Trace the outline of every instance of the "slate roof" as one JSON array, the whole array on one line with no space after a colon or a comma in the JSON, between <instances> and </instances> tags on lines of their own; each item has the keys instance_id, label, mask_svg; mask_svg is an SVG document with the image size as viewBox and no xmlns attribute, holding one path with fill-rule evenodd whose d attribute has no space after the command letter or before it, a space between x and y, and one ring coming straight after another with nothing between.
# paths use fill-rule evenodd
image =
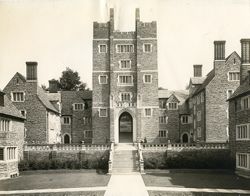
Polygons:
<instances>
[{"instance_id":1,"label":"slate roof","mask_svg":"<svg viewBox=\"0 0 250 196\"><path fill-rule=\"evenodd\" d=\"M202 84L197 88L193 94L193 95L197 94L206 88L206 87L214 77L215 75L215 70L214 69L212 70L208 73L206 78Z\"/></svg>"},{"instance_id":2,"label":"slate roof","mask_svg":"<svg viewBox=\"0 0 250 196\"><path fill-rule=\"evenodd\" d=\"M61 114L64 115L72 115L72 104L75 103L84 103L84 100L92 100L92 91L61 91L61 99L62 105Z\"/></svg>"},{"instance_id":3,"label":"slate roof","mask_svg":"<svg viewBox=\"0 0 250 196\"><path fill-rule=\"evenodd\" d=\"M48 109L54 112L59 113L59 112L53 105L50 101L45 91L39 86L37 88L37 95L42 104Z\"/></svg>"},{"instance_id":4,"label":"slate roof","mask_svg":"<svg viewBox=\"0 0 250 196\"><path fill-rule=\"evenodd\" d=\"M248 76L243 82L235 91L232 96L228 99L228 101L232 100L243 95L250 93L250 81L249 83L250 78Z\"/></svg>"},{"instance_id":5,"label":"slate roof","mask_svg":"<svg viewBox=\"0 0 250 196\"><path fill-rule=\"evenodd\" d=\"M185 101L189 96L189 91L187 90L178 90L174 91L165 89L160 89L162 90L158 90L158 97L161 98L166 98L168 99L173 95L177 98L180 103L181 104L185 102Z\"/></svg>"},{"instance_id":6,"label":"slate roof","mask_svg":"<svg viewBox=\"0 0 250 196\"><path fill-rule=\"evenodd\" d=\"M206 77L192 77L191 79L190 77L190 82L194 85L199 85L203 83L205 81Z\"/></svg>"},{"instance_id":7,"label":"slate roof","mask_svg":"<svg viewBox=\"0 0 250 196\"><path fill-rule=\"evenodd\" d=\"M4 106L0 106L0 114L1 114L17 118L24 120L25 120L25 117L21 115L20 111L15 107L11 101L12 100L9 100L7 96L4 95ZM0 93L2 93L1 90Z\"/></svg>"}]
</instances>

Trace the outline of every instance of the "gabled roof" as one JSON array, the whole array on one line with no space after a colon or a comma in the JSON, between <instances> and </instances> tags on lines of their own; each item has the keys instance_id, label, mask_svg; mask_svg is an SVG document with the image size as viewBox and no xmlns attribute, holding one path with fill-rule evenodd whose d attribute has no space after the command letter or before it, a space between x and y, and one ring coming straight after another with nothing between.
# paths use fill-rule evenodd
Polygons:
<instances>
[{"instance_id":1,"label":"gabled roof","mask_svg":"<svg viewBox=\"0 0 250 196\"><path fill-rule=\"evenodd\" d=\"M173 94L172 94L167 101L168 103L171 102L175 102L179 103L180 102L177 97Z\"/></svg>"},{"instance_id":2,"label":"gabled roof","mask_svg":"<svg viewBox=\"0 0 250 196\"><path fill-rule=\"evenodd\" d=\"M18 72L14 75L17 75L23 82L26 82L26 78L21 74ZM14 77L15 77L16 76L14 76Z\"/></svg>"},{"instance_id":3,"label":"gabled roof","mask_svg":"<svg viewBox=\"0 0 250 196\"><path fill-rule=\"evenodd\" d=\"M18 118L22 120L25 120L25 117L21 115L20 111L16 108L6 95L4 95L4 106L0 106L0 114L1 114L13 117Z\"/></svg>"},{"instance_id":4,"label":"gabled roof","mask_svg":"<svg viewBox=\"0 0 250 196\"><path fill-rule=\"evenodd\" d=\"M84 91L61 91L61 97L62 107L61 114L64 115L72 115L72 104L77 103L84 103L86 99L87 100L91 100L92 98L92 91L87 91L88 90Z\"/></svg>"},{"instance_id":5,"label":"gabled roof","mask_svg":"<svg viewBox=\"0 0 250 196\"><path fill-rule=\"evenodd\" d=\"M46 93L42 88L38 86L37 89L37 95L42 104L48 109L54 112L59 113L59 112L53 105L49 100L49 99Z\"/></svg>"},{"instance_id":6,"label":"gabled roof","mask_svg":"<svg viewBox=\"0 0 250 196\"><path fill-rule=\"evenodd\" d=\"M215 70L214 69L210 71L207 75L206 79L204 81L197 89L193 94L193 95L197 94L206 88L206 87L214 77L215 75Z\"/></svg>"},{"instance_id":7,"label":"gabled roof","mask_svg":"<svg viewBox=\"0 0 250 196\"><path fill-rule=\"evenodd\" d=\"M240 60L241 58L236 51L235 51L231 53L226 59L227 62L229 60L231 56L236 55Z\"/></svg>"},{"instance_id":8,"label":"gabled roof","mask_svg":"<svg viewBox=\"0 0 250 196\"><path fill-rule=\"evenodd\" d=\"M241 85L237 88L233 94L228 100L228 101L232 100L236 98L244 95L250 93L250 83L249 85L250 81L249 83L250 78L248 77L246 77L246 78Z\"/></svg>"}]
</instances>

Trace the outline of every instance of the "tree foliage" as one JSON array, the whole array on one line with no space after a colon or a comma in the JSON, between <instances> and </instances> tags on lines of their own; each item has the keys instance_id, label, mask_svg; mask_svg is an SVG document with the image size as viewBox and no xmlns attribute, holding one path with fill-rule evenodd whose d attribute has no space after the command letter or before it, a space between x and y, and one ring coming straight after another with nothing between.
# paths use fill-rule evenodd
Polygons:
<instances>
[{"instance_id":1,"label":"tree foliage","mask_svg":"<svg viewBox=\"0 0 250 196\"><path fill-rule=\"evenodd\" d=\"M63 71L61 76L59 80L58 81L58 85L60 89L64 91L79 90L85 90L86 88L86 83L83 83L80 79L80 77L77 71L74 71L68 67L67 67L65 71Z\"/></svg>"}]
</instances>

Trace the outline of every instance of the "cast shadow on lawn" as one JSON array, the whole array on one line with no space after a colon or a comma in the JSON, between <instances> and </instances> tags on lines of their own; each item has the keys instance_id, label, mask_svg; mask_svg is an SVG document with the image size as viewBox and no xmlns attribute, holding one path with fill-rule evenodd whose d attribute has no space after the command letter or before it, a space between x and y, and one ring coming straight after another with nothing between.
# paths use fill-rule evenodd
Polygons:
<instances>
[{"instance_id":1,"label":"cast shadow on lawn","mask_svg":"<svg viewBox=\"0 0 250 196\"><path fill-rule=\"evenodd\" d=\"M238 176L234 174L230 171L226 172L214 171L189 171L191 172L185 171L170 171L166 173L149 173L143 176L144 181L146 185L147 186L170 187L174 187L197 188L209 188L232 189L239 189L250 190L250 179L246 179Z\"/></svg>"}]
</instances>

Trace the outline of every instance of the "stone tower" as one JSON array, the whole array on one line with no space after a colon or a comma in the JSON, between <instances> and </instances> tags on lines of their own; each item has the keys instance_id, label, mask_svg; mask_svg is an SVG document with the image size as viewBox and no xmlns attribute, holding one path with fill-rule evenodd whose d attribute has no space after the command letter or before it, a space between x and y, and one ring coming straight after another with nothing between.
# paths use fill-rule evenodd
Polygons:
<instances>
[{"instance_id":1,"label":"stone tower","mask_svg":"<svg viewBox=\"0 0 250 196\"><path fill-rule=\"evenodd\" d=\"M93 31L93 98L92 115L93 143L98 143L113 142L117 143L124 142L135 142L143 140L147 140L147 142L156 142L158 138L159 128L158 74L157 55L157 27L155 21L147 23L140 21L140 16L139 9L136 9L136 14L135 19L136 25L134 32L122 32L114 30L114 10L110 8L110 20L106 23L100 23L94 22Z\"/></svg>"}]
</instances>

